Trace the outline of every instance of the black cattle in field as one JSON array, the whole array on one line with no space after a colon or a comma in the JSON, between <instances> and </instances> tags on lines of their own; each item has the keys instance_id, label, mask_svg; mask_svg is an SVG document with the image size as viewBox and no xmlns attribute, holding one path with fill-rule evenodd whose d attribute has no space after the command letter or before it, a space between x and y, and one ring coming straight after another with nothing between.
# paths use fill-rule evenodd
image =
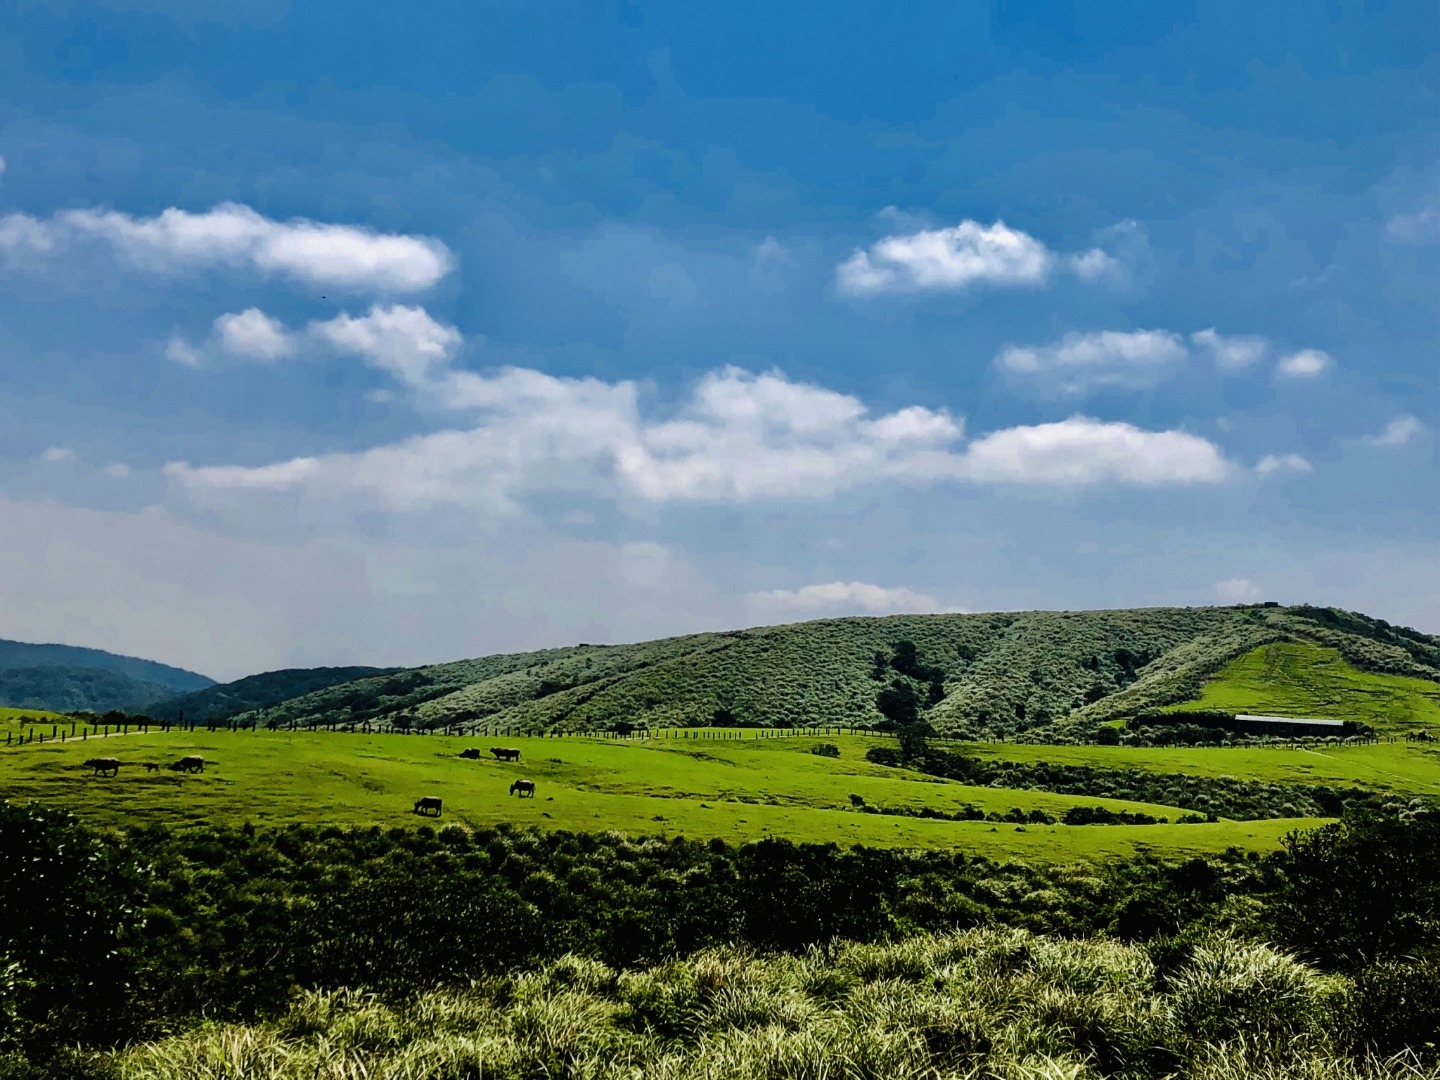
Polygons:
<instances>
[{"instance_id":1,"label":"black cattle in field","mask_svg":"<svg viewBox=\"0 0 1440 1080\"><path fill-rule=\"evenodd\" d=\"M476 760L480 758L480 750L477 748L468 748L461 751L459 755L462 759Z\"/></svg>"},{"instance_id":2,"label":"black cattle in field","mask_svg":"<svg viewBox=\"0 0 1440 1080\"><path fill-rule=\"evenodd\" d=\"M85 767L93 768L93 775L102 776L117 776L120 765L119 760L114 758L91 758L84 763Z\"/></svg>"},{"instance_id":3,"label":"black cattle in field","mask_svg":"<svg viewBox=\"0 0 1440 1080\"><path fill-rule=\"evenodd\" d=\"M203 772L205 763L203 757L196 755L190 755L183 758L169 766L170 770L191 773L198 773Z\"/></svg>"},{"instance_id":4,"label":"black cattle in field","mask_svg":"<svg viewBox=\"0 0 1440 1080\"><path fill-rule=\"evenodd\" d=\"M147 772L154 772L160 769L160 764L155 762L144 762L144 767Z\"/></svg>"},{"instance_id":5,"label":"black cattle in field","mask_svg":"<svg viewBox=\"0 0 1440 1080\"><path fill-rule=\"evenodd\" d=\"M438 818L442 812L442 800L438 797L430 796L421 798L414 803L413 812L425 816L434 816Z\"/></svg>"},{"instance_id":6,"label":"black cattle in field","mask_svg":"<svg viewBox=\"0 0 1440 1080\"><path fill-rule=\"evenodd\" d=\"M510 787L509 791L511 795L519 794L519 797L534 797L536 785L533 781L527 780L515 780Z\"/></svg>"},{"instance_id":7,"label":"black cattle in field","mask_svg":"<svg viewBox=\"0 0 1440 1080\"><path fill-rule=\"evenodd\" d=\"M519 761L521 756L520 749L492 747L490 751L498 761Z\"/></svg>"}]
</instances>

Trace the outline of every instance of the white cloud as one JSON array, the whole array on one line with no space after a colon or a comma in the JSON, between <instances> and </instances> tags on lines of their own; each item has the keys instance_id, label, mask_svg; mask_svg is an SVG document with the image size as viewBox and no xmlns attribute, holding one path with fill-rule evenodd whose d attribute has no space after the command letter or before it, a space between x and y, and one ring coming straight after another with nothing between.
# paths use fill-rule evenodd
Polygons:
<instances>
[{"instance_id":1,"label":"white cloud","mask_svg":"<svg viewBox=\"0 0 1440 1080\"><path fill-rule=\"evenodd\" d=\"M0 175L3 175L7 167L7 163L4 157L0 155Z\"/></svg>"},{"instance_id":2,"label":"white cloud","mask_svg":"<svg viewBox=\"0 0 1440 1080\"><path fill-rule=\"evenodd\" d=\"M211 338L197 347L176 334L167 346L167 357L188 366L200 366L204 358L219 353L267 363L292 356L304 349L322 350L358 357L390 375L410 390L444 398L449 387L446 381L456 375L449 366L463 339L456 328L436 321L421 307L375 304L361 317L345 313L292 330L258 308L220 315L215 321Z\"/></svg>"},{"instance_id":3,"label":"white cloud","mask_svg":"<svg viewBox=\"0 0 1440 1080\"><path fill-rule=\"evenodd\" d=\"M942 607L936 597L904 587L886 587L858 581L836 581L828 583L808 585L796 590L776 590L753 592L746 595L747 605L756 610L803 616L861 613L869 614L930 613L940 611Z\"/></svg>"},{"instance_id":4,"label":"white cloud","mask_svg":"<svg viewBox=\"0 0 1440 1080\"><path fill-rule=\"evenodd\" d=\"M1264 455L1254 468L1261 477L1280 473L1307 474L1313 472L1313 467L1309 461L1302 456L1292 453L1281 455Z\"/></svg>"},{"instance_id":5,"label":"white cloud","mask_svg":"<svg viewBox=\"0 0 1440 1080\"><path fill-rule=\"evenodd\" d=\"M197 368L201 366L200 352L187 341L180 334L176 333L167 342L164 353L167 360L188 367Z\"/></svg>"},{"instance_id":6,"label":"white cloud","mask_svg":"<svg viewBox=\"0 0 1440 1080\"><path fill-rule=\"evenodd\" d=\"M1191 341L1210 352L1217 366L1223 370L1239 370L1250 367L1262 359L1269 347L1267 339L1257 336L1221 336L1213 327L1191 334Z\"/></svg>"},{"instance_id":7,"label":"white cloud","mask_svg":"<svg viewBox=\"0 0 1440 1080\"><path fill-rule=\"evenodd\" d=\"M26 253L47 253L55 248L55 239L50 229L36 218L21 213L15 213L0 217L0 250L9 254Z\"/></svg>"},{"instance_id":8,"label":"white cloud","mask_svg":"<svg viewBox=\"0 0 1440 1080\"><path fill-rule=\"evenodd\" d=\"M1252 581L1241 577L1218 582L1214 587L1214 594L1217 600L1224 604L1240 604L1257 603L1263 599L1263 590Z\"/></svg>"},{"instance_id":9,"label":"white cloud","mask_svg":"<svg viewBox=\"0 0 1440 1080\"><path fill-rule=\"evenodd\" d=\"M293 339L280 323L257 308L251 308L237 314L223 314L214 321L214 331L220 347L232 354L264 362L272 362L291 354L295 347Z\"/></svg>"},{"instance_id":10,"label":"white cloud","mask_svg":"<svg viewBox=\"0 0 1440 1080\"><path fill-rule=\"evenodd\" d=\"M1117 272L1121 262L1113 256L1099 248L1094 248L1084 252L1070 256L1068 260L1072 272L1084 282L1093 283Z\"/></svg>"},{"instance_id":11,"label":"white cloud","mask_svg":"<svg viewBox=\"0 0 1440 1080\"><path fill-rule=\"evenodd\" d=\"M1404 414L1393 418L1378 435L1366 437L1365 441L1371 445L1383 447L1397 447L1405 445L1415 436L1424 430L1424 426L1414 415Z\"/></svg>"},{"instance_id":12,"label":"white cloud","mask_svg":"<svg viewBox=\"0 0 1440 1080\"><path fill-rule=\"evenodd\" d=\"M1387 221L1385 230L1387 238L1396 242L1412 244L1425 244L1440 241L1440 203L1425 206L1414 212L1395 215Z\"/></svg>"},{"instance_id":13,"label":"white cloud","mask_svg":"<svg viewBox=\"0 0 1440 1080\"><path fill-rule=\"evenodd\" d=\"M240 204L224 203L200 214L172 207L149 219L118 212L91 209L63 211L44 221L18 213L0 217L0 247L45 252L89 240L107 245L129 264L148 271L168 273L213 266L233 266L285 277L308 285L411 293L432 287L451 270L454 260L448 248L438 240L421 236L379 233L361 226L326 224L299 218L280 223Z\"/></svg>"},{"instance_id":14,"label":"white cloud","mask_svg":"<svg viewBox=\"0 0 1440 1080\"><path fill-rule=\"evenodd\" d=\"M1000 221L988 226L966 219L955 226L886 236L866 250L857 251L837 267L837 288L844 294L860 296L894 293L961 290L981 284L1004 286L1042 286L1060 265L1087 281L1097 280L1114 270L1116 260L1098 248L1065 258L1051 251L1043 242L1022 231L1010 228Z\"/></svg>"},{"instance_id":15,"label":"white cloud","mask_svg":"<svg viewBox=\"0 0 1440 1080\"><path fill-rule=\"evenodd\" d=\"M1277 374L1285 378L1313 378L1319 376L1333 366L1334 361L1326 352L1316 349L1304 349L1288 355L1279 360L1276 367Z\"/></svg>"},{"instance_id":16,"label":"white cloud","mask_svg":"<svg viewBox=\"0 0 1440 1080\"><path fill-rule=\"evenodd\" d=\"M1112 331L1066 334L1059 342L1037 347L1008 347L997 356L995 364L1008 373L1068 395L1079 395L1101 388L1136 389L1155 385L1189 355L1181 338L1175 333L1155 329L1130 332Z\"/></svg>"},{"instance_id":17,"label":"white cloud","mask_svg":"<svg viewBox=\"0 0 1440 1080\"><path fill-rule=\"evenodd\" d=\"M128 464L120 462L116 462L107 465L102 468L102 473L107 476L116 479L123 479L128 477L132 470Z\"/></svg>"},{"instance_id":18,"label":"white cloud","mask_svg":"<svg viewBox=\"0 0 1440 1080\"><path fill-rule=\"evenodd\" d=\"M1219 449L1207 439L1176 430L1153 433L1121 422L1108 422L1077 416L1062 422L999 430L976 441L966 450L961 465L962 475L978 483L1088 485L1108 482L1145 486L1221 483L1232 471Z\"/></svg>"},{"instance_id":19,"label":"white cloud","mask_svg":"<svg viewBox=\"0 0 1440 1080\"><path fill-rule=\"evenodd\" d=\"M46 463L60 463L76 460L76 452L71 448L55 446L43 451L40 456L40 460Z\"/></svg>"},{"instance_id":20,"label":"white cloud","mask_svg":"<svg viewBox=\"0 0 1440 1080\"><path fill-rule=\"evenodd\" d=\"M454 412L474 414L473 423L358 452L307 457L261 466L169 464L165 473L199 500L215 501L228 493L305 491L319 499L366 502L397 511L453 504L498 514L515 512L524 493L579 490L602 497L650 502L740 503L763 499L821 499L873 483L925 484L961 481L1019 483L1210 483L1225 477L1226 463L1213 443L1181 432L1153 432L1078 418L1058 424L996 432L962 450L963 422L945 411L915 405L877 416L857 397L791 380L778 371L758 374L729 366L703 376L681 407L663 416L642 416L639 384L557 376L510 366L487 376L452 366L462 336L420 308L376 307L368 315L309 324L305 339L350 353L389 373L415 396Z\"/></svg>"},{"instance_id":21,"label":"white cloud","mask_svg":"<svg viewBox=\"0 0 1440 1080\"><path fill-rule=\"evenodd\" d=\"M435 377L445 374L463 339L457 328L437 322L421 307L375 305L365 316L353 317L346 313L327 321L309 324L308 335L341 351L358 355L374 366L391 374L402 383L414 389L430 388Z\"/></svg>"}]
</instances>

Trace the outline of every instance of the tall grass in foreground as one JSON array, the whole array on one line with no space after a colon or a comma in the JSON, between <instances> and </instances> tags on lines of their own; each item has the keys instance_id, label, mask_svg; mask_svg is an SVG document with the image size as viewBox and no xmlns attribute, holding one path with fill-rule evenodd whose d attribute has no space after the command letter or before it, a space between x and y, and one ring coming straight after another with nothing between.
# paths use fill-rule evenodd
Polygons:
<instances>
[{"instance_id":1,"label":"tall grass in foreground","mask_svg":"<svg viewBox=\"0 0 1440 1080\"><path fill-rule=\"evenodd\" d=\"M595 961L566 956L540 970L458 990L436 991L396 1005L357 991L302 993L280 1019L261 1025L212 1025L122 1052L115 1061L123 1080L498 1080L545 1077L605 1080L969 1080L1075 1080L1186 1077L1202 1080L1372 1080L1437 1076L1412 1059L1353 1061L1332 1036L1351 984L1322 974L1268 947L1220 939L1195 947L1182 962L1158 969L1145 949L1101 939L1063 940L988 928L879 945L845 944L796 956L758 957L742 949L720 948L646 970L617 972Z\"/></svg>"}]
</instances>

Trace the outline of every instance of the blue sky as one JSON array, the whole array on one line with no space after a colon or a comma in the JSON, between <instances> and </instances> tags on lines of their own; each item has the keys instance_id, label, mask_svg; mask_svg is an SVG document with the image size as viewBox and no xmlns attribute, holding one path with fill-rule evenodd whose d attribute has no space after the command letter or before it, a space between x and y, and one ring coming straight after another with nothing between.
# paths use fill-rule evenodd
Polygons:
<instances>
[{"instance_id":1,"label":"blue sky","mask_svg":"<svg viewBox=\"0 0 1440 1080\"><path fill-rule=\"evenodd\" d=\"M369 4L115 0L17 5L0 36L0 637L71 642L149 656L224 678L292 664L422 662L584 640L613 641L839 614L1282 601L1336 604L1440 632L1436 423L1440 423L1440 14L1432 3L1078 4L1024 0L962 5L814 5Z\"/></svg>"}]
</instances>

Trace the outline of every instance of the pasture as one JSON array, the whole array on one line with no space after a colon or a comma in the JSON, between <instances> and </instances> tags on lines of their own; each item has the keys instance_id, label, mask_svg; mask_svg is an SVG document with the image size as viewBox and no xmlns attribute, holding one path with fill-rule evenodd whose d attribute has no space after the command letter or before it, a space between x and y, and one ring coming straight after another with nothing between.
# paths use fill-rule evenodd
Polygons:
<instances>
[{"instance_id":1,"label":"pasture","mask_svg":"<svg viewBox=\"0 0 1440 1080\"><path fill-rule=\"evenodd\" d=\"M412 804L425 795L443 799L442 822L482 827L504 823L550 829L679 835L742 842L775 835L797 841L922 848L957 847L989 856L1059 861L1117 856L1218 852L1230 846L1271 850L1285 833L1317 819L1177 824L1182 809L1133 801L964 785L865 762L864 750L884 740L866 736L611 741L583 736L552 738L506 737L503 744L521 749L521 762L499 762L488 754L489 743L465 737L223 731L132 734L82 742L31 744L0 752L0 785L11 799L62 807L100 825L218 825L303 823L390 826L420 824ZM1241 766L1256 753L1279 766L1301 756L1296 751L1170 750L976 745L975 751L1064 761L1107 750L1134 757L1136 766L1183 772L1199 759L1218 775L1249 773ZM955 821L859 812L850 796L882 810L955 812L970 803L986 811L1043 810L1058 816L1078 804L1169 817L1170 824L1076 826ZM143 762L170 763L192 753L205 757L208 767L199 775L143 769ZM1360 747L1315 759L1343 762L1329 770L1354 780L1363 758L1355 750L1390 750L1394 747ZM93 777L82 762L102 752L123 762L118 778ZM536 781L535 798L511 797L510 784L520 778ZM808 752L822 740L840 746L840 758L822 757ZM479 744L480 760L461 759L459 751ZM1431 783L1440 783L1435 758L1418 758L1432 767ZM1380 755L1364 759L1374 772Z\"/></svg>"},{"instance_id":2,"label":"pasture","mask_svg":"<svg viewBox=\"0 0 1440 1080\"><path fill-rule=\"evenodd\" d=\"M1165 711L1178 712L1205 710L1360 721L1383 733L1402 733L1423 728L1440 734L1440 684L1424 679L1363 671L1346 662L1337 650L1306 642L1280 642L1259 647L1229 663L1203 685L1199 698Z\"/></svg>"}]
</instances>

